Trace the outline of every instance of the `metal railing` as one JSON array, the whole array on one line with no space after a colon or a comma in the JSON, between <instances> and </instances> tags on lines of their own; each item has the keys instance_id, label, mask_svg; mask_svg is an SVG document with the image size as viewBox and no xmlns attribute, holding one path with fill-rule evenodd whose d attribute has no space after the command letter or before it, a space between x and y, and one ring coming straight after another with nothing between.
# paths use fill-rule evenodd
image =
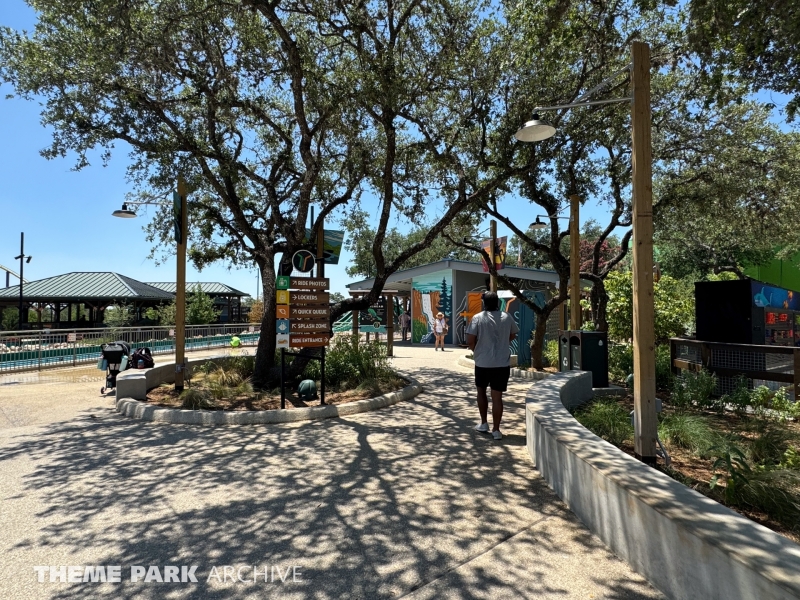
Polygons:
<instances>
[{"instance_id":1,"label":"metal railing","mask_svg":"<svg viewBox=\"0 0 800 600\"><path fill-rule=\"evenodd\" d=\"M796 397L800 398L800 348L784 346L721 343L679 338L671 338L670 343L671 366L674 374L678 374L682 370L698 371L703 368L717 375L717 385L716 394L721 395L733 391L742 377L747 379L748 387L764 385L774 390L791 385Z\"/></svg>"},{"instance_id":2,"label":"metal railing","mask_svg":"<svg viewBox=\"0 0 800 600\"><path fill-rule=\"evenodd\" d=\"M99 361L102 344L117 341L125 341L133 348L148 347L153 354L170 354L175 352L174 327L132 327L110 328L7 331L0 332L0 373L46 369L79 365ZM260 336L260 324L215 324L211 325L186 325L185 349L187 353L214 348L230 347L232 337L237 336L243 346L256 346Z\"/></svg>"}]
</instances>

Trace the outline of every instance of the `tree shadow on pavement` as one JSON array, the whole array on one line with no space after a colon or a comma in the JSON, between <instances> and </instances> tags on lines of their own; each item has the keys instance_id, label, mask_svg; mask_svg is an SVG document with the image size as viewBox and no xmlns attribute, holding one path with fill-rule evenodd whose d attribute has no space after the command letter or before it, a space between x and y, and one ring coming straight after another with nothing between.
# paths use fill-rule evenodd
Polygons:
<instances>
[{"instance_id":1,"label":"tree shadow on pavement","mask_svg":"<svg viewBox=\"0 0 800 600\"><path fill-rule=\"evenodd\" d=\"M412 373L426 387L421 396L386 409L350 417L283 425L200 427L145 423L103 410L10 439L0 450L0 466L5 472L17 461L33 461L34 468L22 477L22 489L8 490L3 502L16 518L29 520L26 534L7 541L6 554L18 556L10 563L21 570L14 585L54 598L368 598L561 598L584 597L627 599L660 597L579 523L534 471L524 446L524 393L512 393L506 398L505 439L498 443L473 429L477 419L471 377L445 369L423 368ZM34 553L52 564L99 565L122 565L122 584L35 583L34 563L24 562ZM197 583L130 583L132 565L197 565ZM263 568L299 566L302 580L263 582ZM224 565L233 566L246 582L207 579L214 566L222 579ZM253 564L260 574L253 584Z\"/></svg>"}]
</instances>

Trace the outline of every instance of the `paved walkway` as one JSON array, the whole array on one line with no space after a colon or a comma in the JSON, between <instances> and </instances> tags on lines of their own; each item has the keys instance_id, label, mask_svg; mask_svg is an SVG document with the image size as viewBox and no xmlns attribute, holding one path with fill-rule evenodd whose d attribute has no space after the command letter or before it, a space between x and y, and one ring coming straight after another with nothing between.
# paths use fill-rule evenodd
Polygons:
<instances>
[{"instance_id":1,"label":"paved walkway","mask_svg":"<svg viewBox=\"0 0 800 600\"><path fill-rule=\"evenodd\" d=\"M525 451L524 392L530 383L515 383L509 391L502 442L472 431L477 415L470 371L455 362L462 351L445 352L397 346L396 367L414 374L426 387L419 397L383 410L340 419L292 424L209 428L141 423L115 414L111 398L101 398L96 382L0 386L0 598L156 598L425 599L532 598L660 598L659 594L615 557L571 514L535 472ZM36 583L35 565L121 565L122 583L48 583ZM177 566L196 566L197 583L130 583L131 566ZM298 566L296 582L286 569ZM263 582L265 567L274 581Z\"/></svg>"}]
</instances>

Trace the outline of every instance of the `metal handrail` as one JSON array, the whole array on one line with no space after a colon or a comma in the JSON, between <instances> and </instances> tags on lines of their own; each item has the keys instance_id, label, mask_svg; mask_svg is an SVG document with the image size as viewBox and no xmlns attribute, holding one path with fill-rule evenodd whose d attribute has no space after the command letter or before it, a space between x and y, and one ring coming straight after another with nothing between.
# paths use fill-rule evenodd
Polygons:
<instances>
[{"instance_id":1,"label":"metal handrail","mask_svg":"<svg viewBox=\"0 0 800 600\"><path fill-rule=\"evenodd\" d=\"M48 369L97 362L102 344L120 340L128 342L132 347L147 346L153 354L172 354L175 350L174 328L167 326L149 327L121 327L26 330L6 331L0 332L0 373ZM186 325L186 352L228 347L233 336L239 337L241 345L250 346L257 345L260 334L260 324L246 324Z\"/></svg>"}]
</instances>

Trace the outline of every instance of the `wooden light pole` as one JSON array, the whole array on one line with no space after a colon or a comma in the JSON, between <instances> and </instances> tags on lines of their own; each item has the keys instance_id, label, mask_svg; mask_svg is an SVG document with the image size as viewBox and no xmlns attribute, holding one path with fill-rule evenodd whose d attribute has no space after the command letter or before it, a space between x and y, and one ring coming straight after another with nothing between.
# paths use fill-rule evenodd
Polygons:
<instances>
[{"instance_id":1,"label":"wooden light pole","mask_svg":"<svg viewBox=\"0 0 800 600\"><path fill-rule=\"evenodd\" d=\"M599 100L583 99L567 104L534 108L533 119L527 122L514 135L521 142L538 142L552 137L557 129L538 117L540 112L627 102L631 102L632 112L633 258L633 335L634 359L635 455L645 463L654 464L656 459L657 420L655 402L655 347L654 324L653 271L652 173L650 85L650 50L646 43L632 42L631 97ZM623 73L628 73L626 69L612 75L590 92L598 91Z\"/></svg>"},{"instance_id":2,"label":"wooden light pole","mask_svg":"<svg viewBox=\"0 0 800 600\"><path fill-rule=\"evenodd\" d=\"M632 50L632 168L633 192L633 305L634 394L635 434L635 455L647 464L656 464L657 417L655 401L655 347L654 324L653 271L652 171L651 140L650 71L650 53L648 44L633 41Z\"/></svg>"},{"instance_id":3,"label":"wooden light pole","mask_svg":"<svg viewBox=\"0 0 800 600\"><path fill-rule=\"evenodd\" d=\"M497 225L495 220L490 220L490 239L491 237L489 253L491 266L490 269L490 292L497 292L497 277L494 273L496 266L495 257L497 233Z\"/></svg>"},{"instance_id":4,"label":"wooden light pole","mask_svg":"<svg viewBox=\"0 0 800 600\"><path fill-rule=\"evenodd\" d=\"M186 248L188 228L187 189L183 177L179 175L177 194L180 198L173 198L173 203L178 205L173 207L173 211L181 213L173 215L177 219L175 231L177 246L177 265L175 327L176 359L175 368L175 389L177 393L184 390L185 350L185 322L186 270Z\"/></svg>"},{"instance_id":5,"label":"wooden light pole","mask_svg":"<svg viewBox=\"0 0 800 600\"><path fill-rule=\"evenodd\" d=\"M171 206L174 238L177 246L177 268L175 302L175 351L176 355L175 366L175 392L181 392L184 388L185 355L186 281L186 251L188 232L188 217L187 188L183 177L178 175L177 191L172 193L172 202L165 198L160 200L150 199L142 201L130 201L122 204L122 209L113 211L112 216L124 218L133 218L137 216L136 212L129 207L133 206L152 205Z\"/></svg>"},{"instance_id":6,"label":"wooden light pole","mask_svg":"<svg viewBox=\"0 0 800 600\"><path fill-rule=\"evenodd\" d=\"M570 297L570 330L580 330L581 326L580 287L580 244L579 221L579 197L574 194L570 196L570 287L569 295Z\"/></svg>"}]
</instances>

